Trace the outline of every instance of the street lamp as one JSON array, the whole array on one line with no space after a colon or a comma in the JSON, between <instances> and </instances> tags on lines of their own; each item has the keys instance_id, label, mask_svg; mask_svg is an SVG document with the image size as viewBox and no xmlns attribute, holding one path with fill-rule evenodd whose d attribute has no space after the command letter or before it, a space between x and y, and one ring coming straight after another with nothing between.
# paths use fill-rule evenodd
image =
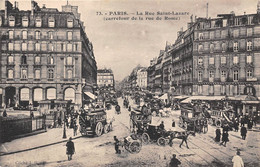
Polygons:
<instances>
[{"instance_id":1,"label":"street lamp","mask_svg":"<svg viewBox=\"0 0 260 167\"><path fill-rule=\"evenodd\" d=\"M63 135L63 139L67 138L66 133L66 129L65 116L65 110L63 110L64 116L64 124Z\"/></svg>"}]
</instances>

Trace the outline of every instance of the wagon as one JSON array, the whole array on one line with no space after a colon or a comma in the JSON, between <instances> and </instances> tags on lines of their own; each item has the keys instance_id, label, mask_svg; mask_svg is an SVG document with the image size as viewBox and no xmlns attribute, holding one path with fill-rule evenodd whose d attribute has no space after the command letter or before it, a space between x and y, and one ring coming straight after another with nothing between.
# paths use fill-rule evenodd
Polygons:
<instances>
[{"instance_id":1,"label":"wagon","mask_svg":"<svg viewBox=\"0 0 260 167\"><path fill-rule=\"evenodd\" d=\"M112 130L112 121L108 122L107 121L107 116L105 111L103 108L100 108L96 109L90 109L90 111L86 111L81 113L79 116L80 132L83 136L90 135L95 136L93 135L100 136L104 133L107 133Z\"/></svg>"}]
</instances>

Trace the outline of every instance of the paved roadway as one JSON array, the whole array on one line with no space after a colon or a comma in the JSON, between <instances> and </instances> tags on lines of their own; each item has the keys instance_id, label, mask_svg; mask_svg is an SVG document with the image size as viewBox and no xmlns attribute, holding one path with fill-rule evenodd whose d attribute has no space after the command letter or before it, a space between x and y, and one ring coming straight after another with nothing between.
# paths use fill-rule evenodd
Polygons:
<instances>
[{"instance_id":1,"label":"paved roadway","mask_svg":"<svg viewBox=\"0 0 260 167\"><path fill-rule=\"evenodd\" d=\"M230 142L227 143L227 147L220 146L219 144L214 142L215 131L215 127L209 126L209 132L206 134L196 134L196 138L192 136L188 138L189 150L184 145L181 149L179 146L181 140L175 138L173 142L173 147L168 146L162 147L156 145L156 143L152 143L148 145L143 145L140 153L136 154L131 154L124 150L122 150L122 154L120 155L115 154L113 142L113 136L116 136L120 139L130 134L129 129L129 113L125 108L121 107L122 112L120 115L116 115L114 109L107 111L108 115L108 118L115 118L113 125L113 131L98 137L88 138L90 137L81 137L74 140L76 151L72 161L67 161L67 158L65 154L65 142L32 150L4 156L0 156L0 166L53 166L90 166L88 167L98 166L165 166L170 160L172 153L177 154L177 158L182 162L182 166L187 166L191 167L200 166L224 166L231 167L232 165L231 159L233 155L235 155L237 148L241 149L241 155L247 167L250 166L259 166L259 132L248 131L248 135L247 140L241 140L240 133L238 132L230 132L229 135ZM22 150L26 148L31 148L35 147L41 143L45 144L49 142L55 142L62 138L62 128L58 128L47 131L47 133L15 140L0 146L0 151L5 152L10 152L18 149ZM153 117L153 124L159 123L164 119L166 129L171 129L171 123L172 119L178 120L179 112L173 111L172 117L166 118ZM68 137L72 135L72 131L68 130ZM173 130L182 130L178 126ZM122 99L119 99L120 106L122 106Z\"/></svg>"}]
</instances>

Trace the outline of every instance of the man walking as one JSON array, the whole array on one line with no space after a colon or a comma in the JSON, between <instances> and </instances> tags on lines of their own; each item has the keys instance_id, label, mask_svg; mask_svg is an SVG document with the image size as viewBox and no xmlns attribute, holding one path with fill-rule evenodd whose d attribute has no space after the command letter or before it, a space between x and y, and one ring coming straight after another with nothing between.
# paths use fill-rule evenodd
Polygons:
<instances>
[{"instance_id":1,"label":"man walking","mask_svg":"<svg viewBox=\"0 0 260 167\"><path fill-rule=\"evenodd\" d=\"M215 132L216 134L215 140L216 142L220 142L221 135L221 131L218 127Z\"/></svg>"},{"instance_id":2,"label":"man walking","mask_svg":"<svg viewBox=\"0 0 260 167\"><path fill-rule=\"evenodd\" d=\"M241 135L243 140L247 139L246 138L247 130L245 126L243 125L241 128Z\"/></svg>"},{"instance_id":3,"label":"man walking","mask_svg":"<svg viewBox=\"0 0 260 167\"><path fill-rule=\"evenodd\" d=\"M226 147L226 143L229 141L228 137L229 135L227 131L223 131L222 138L222 142L219 144L222 145L222 143L224 147Z\"/></svg>"},{"instance_id":4,"label":"man walking","mask_svg":"<svg viewBox=\"0 0 260 167\"><path fill-rule=\"evenodd\" d=\"M182 163L176 158L176 154L173 154L173 156L170 162L169 166L172 167L177 167Z\"/></svg>"},{"instance_id":5,"label":"man walking","mask_svg":"<svg viewBox=\"0 0 260 167\"><path fill-rule=\"evenodd\" d=\"M115 144L115 148L116 154L120 154L119 145L119 141L115 135L114 138L115 143L113 144Z\"/></svg>"},{"instance_id":6,"label":"man walking","mask_svg":"<svg viewBox=\"0 0 260 167\"><path fill-rule=\"evenodd\" d=\"M69 162L71 159L72 161L72 156L75 152L74 142L73 144L72 139L70 136L69 140L66 145L67 149L66 153L68 157Z\"/></svg>"},{"instance_id":7,"label":"man walking","mask_svg":"<svg viewBox=\"0 0 260 167\"><path fill-rule=\"evenodd\" d=\"M232 160L233 164L233 167L244 167L244 163L241 157L240 156L240 152L238 149L237 152L235 156L234 156Z\"/></svg>"}]
</instances>

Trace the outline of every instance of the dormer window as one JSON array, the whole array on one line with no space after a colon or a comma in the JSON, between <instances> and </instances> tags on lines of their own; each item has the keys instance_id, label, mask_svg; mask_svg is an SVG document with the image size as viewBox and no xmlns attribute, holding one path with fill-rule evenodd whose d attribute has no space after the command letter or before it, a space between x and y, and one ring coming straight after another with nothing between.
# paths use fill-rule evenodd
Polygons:
<instances>
[{"instance_id":1,"label":"dormer window","mask_svg":"<svg viewBox=\"0 0 260 167\"><path fill-rule=\"evenodd\" d=\"M48 27L55 27L55 19L52 17L51 16L48 20Z\"/></svg>"},{"instance_id":2,"label":"dormer window","mask_svg":"<svg viewBox=\"0 0 260 167\"><path fill-rule=\"evenodd\" d=\"M10 16L9 19L9 25L10 27L14 27L15 25L15 17L14 16Z\"/></svg>"},{"instance_id":3,"label":"dormer window","mask_svg":"<svg viewBox=\"0 0 260 167\"><path fill-rule=\"evenodd\" d=\"M29 23L28 16L27 18L26 16L22 18L22 26L24 27L28 27Z\"/></svg>"},{"instance_id":4,"label":"dormer window","mask_svg":"<svg viewBox=\"0 0 260 167\"><path fill-rule=\"evenodd\" d=\"M36 18L36 19L35 23L36 21L35 26L37 27L41 27L42 26L42 22L41 18Z\"/></svg>"},{"instance_id":5,"label":"dormer window","mask_svg":"<svg viewBox=\"0 0 260 167\"><path fill-rule=\"evenodd\" d=\"M70 18L67 20L67 27L69 28L73 28L73 20L74 19Z\"/></svg>"}]
</instances>

